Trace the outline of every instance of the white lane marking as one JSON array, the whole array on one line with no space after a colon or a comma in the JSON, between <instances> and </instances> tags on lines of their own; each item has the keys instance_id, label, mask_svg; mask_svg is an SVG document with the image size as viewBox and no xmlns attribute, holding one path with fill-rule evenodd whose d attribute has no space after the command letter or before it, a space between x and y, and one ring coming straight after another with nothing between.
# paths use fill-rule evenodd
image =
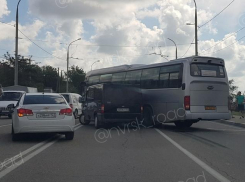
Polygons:
<instances>
[{"instance_id":1,"label":"white lane marking","mask_svg":"<svg viewBox=\"0 0 245 182\"><path fill-rule=\"evenodd\" d=\"M191 153L182 147L177 143L165 134L158 129L155 129L156 131L171 143L177 148L191 159L201 167L204 169L214 177L221 182L232 182L226 178L212 168L202 161L195 156Z\"/></svg>"},{"instance_id":2,"label":"white lane marking","mask_svg":"<svg viewBox=\"0 0 245 182\"><path fill-rule=\"evenodd\" d=\"M12 125L13 124L10 124L6 125L0 125L0 127L3 127Z\"/></svg>"},{"instance_id":3,"label":"white lane marking","mask_svg":"<svg viewBox=\"0 0 245 182\"><path fill-rule=\"evenodd\" d=\"M11 166L10 168L7 168L2 171L0 171L0 179L2 178L9 173L26 162L40 153L46 149L51 146L58 141L61 137L60 135L58 138L50 142L47 142L50 140L54 138L56 138L57 137L52 137L49 139L45 141L39 143L32 147L28 149L23 152L21 152L23 156L26 154L28 154L28 155L26 155L23 159L24 162L18 165ZM83 126L84 125L77 125L77 127L73 130L75 131ZM41 146L42 147L36 150L35 149L39 147ZM34 149L35 151L31 153L29 152L33 151ZM29 153L31 154L29 154L27 153Z\"/></svg>"},{"instance_id":4,"label":"white lane marking","mask_svg":"<svg viewBox=\"0 0 245 182\"><path fill-rule=\"evenodd\" d=\"M26 162L38 154L46 149L52 145L56 142L57 142L60 137L59 138L49 143L48 143L35 151L31 153L25 157L23 159L24 162L19 165L14 165L9 168L7 168L1 172L0 173L0 179L2 178L9 173L18 167L22 164Z\"/></svg>"},{"instance_id":5,"label":"white lane marking","mask_svg":"<svg viewBox=\"0 0 245 182\"><path fill-rule=\"evenodd\" d=\"M82 124L80 123L77 124L73 127L75 128L80 125Z\"/></svg>"}]
</instances>

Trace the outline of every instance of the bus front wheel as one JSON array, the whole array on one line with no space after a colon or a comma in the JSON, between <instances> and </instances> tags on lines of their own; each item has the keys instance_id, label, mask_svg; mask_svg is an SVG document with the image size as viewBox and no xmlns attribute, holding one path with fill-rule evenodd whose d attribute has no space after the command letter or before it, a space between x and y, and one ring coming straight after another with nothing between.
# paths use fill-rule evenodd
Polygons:
<instances>
[{"instance_id":1,"label":"bus front wheel","mask_svg":"<svg viewBox=\"0 0 245 182\"><path fill-rule=\"evenodd\" d=\"M145 107L143 111L143 124L148 127L152 127L153 125L153 113L150 107Z\"/></svg>"}]
</instances>

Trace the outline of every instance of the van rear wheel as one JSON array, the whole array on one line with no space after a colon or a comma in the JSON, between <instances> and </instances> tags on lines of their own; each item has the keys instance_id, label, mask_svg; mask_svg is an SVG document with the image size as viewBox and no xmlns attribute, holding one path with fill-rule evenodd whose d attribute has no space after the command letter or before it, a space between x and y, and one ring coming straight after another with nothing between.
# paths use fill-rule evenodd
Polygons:
<instances>
[{"instance_id":1,"label":"van rear wheel","mask_svg":"<svg viewBox=\"0 0 245 182\"><path fill-rule=\"evenodd\" d=\"M98 129L102 127L102 125L97 116L94 116L94 124L96 129Z\"/></svg>"}]
</instances>

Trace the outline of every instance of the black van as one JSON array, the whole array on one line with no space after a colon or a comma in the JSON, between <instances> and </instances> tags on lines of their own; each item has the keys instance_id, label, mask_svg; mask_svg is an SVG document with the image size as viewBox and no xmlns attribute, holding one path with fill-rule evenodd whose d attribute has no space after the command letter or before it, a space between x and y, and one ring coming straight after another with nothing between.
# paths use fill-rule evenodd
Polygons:
<instances>
[{"instance_id":1,"label":"black van","mask_svg":"<svg viewBox=\"0 0 245 182\"><path fill-rule=\"evenodd\" d=\"M107 123L116 123L120 122L124 123L134 121L137 119L140 121L143 109L142 104L142 94L140 89L138 88L127 85L111 84L98 84L96 85L90 86L87 88L85 100L83 104L83 114L80 118L80 122L84 125L89 124L93 120L96 128L100 128Z\"/></svg>"}]
</instances>

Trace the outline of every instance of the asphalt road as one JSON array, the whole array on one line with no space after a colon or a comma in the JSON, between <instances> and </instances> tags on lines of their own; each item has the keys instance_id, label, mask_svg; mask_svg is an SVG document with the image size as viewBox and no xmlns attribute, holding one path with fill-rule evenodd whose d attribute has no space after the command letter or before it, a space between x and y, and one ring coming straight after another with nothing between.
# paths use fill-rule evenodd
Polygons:
<instances>
[{"instance_id":1,"label":"asphalt road","mask_svg":"<svg viewBox=\"0 0 245 182\"><path fill-rule=\"evenodd\" d=\"M66 141L63 136L55 135L27 135L21 141L15 142L11 142L11 120L4 118L0 118L0 181L23 181L27 182L44 181L74 181L85 182L89 181L116 182L134 182L138 181L147 182L171 182L197 182L234 181L243 182L245 178L244 168L245 170L245 129L226 125L209 121L203 121L196 124L191 128L183 130L178 129L173 125L165 125L159 129L139 127L117 126L112 126L105 129L96 130L92 124L88 126L81 126L77 120L75 136L74 141Z\"/></svg>"}]
</instances>

